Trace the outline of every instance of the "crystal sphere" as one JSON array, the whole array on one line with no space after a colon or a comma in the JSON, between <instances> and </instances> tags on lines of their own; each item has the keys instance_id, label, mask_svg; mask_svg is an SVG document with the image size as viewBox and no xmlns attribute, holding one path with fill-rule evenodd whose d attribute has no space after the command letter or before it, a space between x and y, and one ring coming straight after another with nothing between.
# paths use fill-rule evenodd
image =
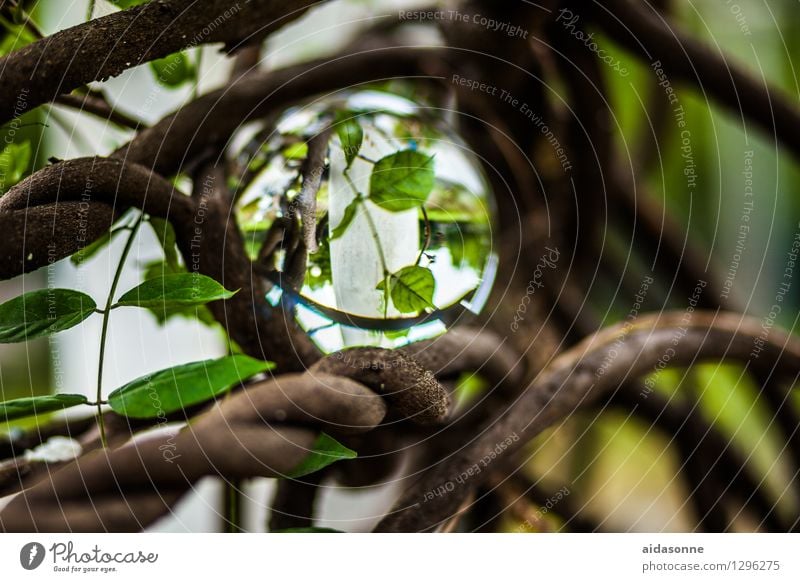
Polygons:
<instances>
[{"instance_id":1,"label":"crystal sphere","mask_svg":"<svg viewBox=\"0 0 800 582\"><path fill-rule=\"evenodd\" d=\"M356 345L393 347L437 335L466 315L481 311L492 285L497 261L492 242L495 207L493 196L478 161L447 121L447 112L392 93L375 90L359 90L292 106L270 121L243 127L230 145L236 215L258 275L265 278L271 288L266 298L273 304L283 304L325 352Z\"/></svg>"}]
</instances>

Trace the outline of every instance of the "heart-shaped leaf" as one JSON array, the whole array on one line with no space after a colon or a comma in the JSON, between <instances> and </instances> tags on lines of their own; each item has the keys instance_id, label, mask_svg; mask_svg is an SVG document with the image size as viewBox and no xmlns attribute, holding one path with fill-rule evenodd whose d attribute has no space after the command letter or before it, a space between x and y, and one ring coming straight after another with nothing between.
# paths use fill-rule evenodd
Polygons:
<instances>
[{"instance_id":1,"label":"heart-shaped leaf","mask_svg":"<svg viewBox=\"0 0 800 582\"><path fill-rule=\"evenodd\" d=\"M413 150L403 150L380 159L374 166L370 179L370 199L376 204L387 210L395 212L420 207L425 203L434 186L434 161L432 156L428 156Z\"/></svg>"},{"instance_id":2,"label":"heart-shaped leaf","mask_svg":"<svg viewBox=\"0 0 800 582\"><path fill-rule=\"evenodd\" d=\"M358 453L346 447L325 433L321 433L315 442L309 455L293 470L287 476L294 478L301 477L315 472L337 461L356 458Z\"/></svg>"},{"instance_id":3,"label":"heart-shaped leaf","mask_svg":"<svg viewBox=\"0 0 800 582\"><path fill-rule=\"evenodd\" d=\"M140 418L155 418L204 402L226 392L256 374L272 369L274 365L270 362L261 361L242 355L234 355L212 360L189 363L162 370L135 380L116 390L108 396L108 403L115 412L129 417Z\"/></svg>"},{"instance_id":4,"label":"heart-shaped leaf","mask_svg":"<svg viewBox=\"0 0 800 582\"><path fill-rule=\"evenodd\" d=\"M390 275L389 279L391 300L396 309L402 313L417 313L426 308L435 308L432 302L435 289L435 279L432 271L427 268L413 265L404 268ZM380 290L385 290L385 281L381 281L376 288Z\"/></svg>"},{"instance_id":5,"label":"heart-shaped leaf","mask_svg":"<svg viewBox=\"0 0 800 582\"><path fill-rule=\"evenodd\" d=\"M195 273L171 273L163 276L150 279L125 293L114 306L132 306L163 310L169 308L202 305L212 301L228 299L234 295L237 291L229 291L211 278Z\"/></svg>"},{"instance_id":6,"label":"heart-shaped leaf","mask_svg":"<svg viewBox=\"0 0 800 582\"><path fill-rule=\"evenodd\" d=\"M73 407L82 404L88 404L88 400L84 395L70 394L55 394L23 398L0 402L0 422L3 422L15 419Z\"/></svg>"},{"instance_id":7,"label":"heart-shaped leaf","mask_svg":"<svg viewBox=\"0 0 800 582\"><path fill-rule=\"evenodd\" d=\"M44 289L24 294L0 305L0 343L8 343L21 342L47 336L73 327L94 313L97 306L93 299L84 293L67 289Z\"/></svg>"}]
</instances>

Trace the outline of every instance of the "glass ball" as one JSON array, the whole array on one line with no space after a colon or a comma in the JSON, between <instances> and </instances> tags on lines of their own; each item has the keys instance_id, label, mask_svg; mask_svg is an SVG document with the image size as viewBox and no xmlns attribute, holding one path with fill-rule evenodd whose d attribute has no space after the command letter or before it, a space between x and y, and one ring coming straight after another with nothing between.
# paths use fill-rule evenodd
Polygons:
<instances>
[{"instance_id":1,"label":"glass ball","mask_svg":"<svg viewBox=\"0 0 800 582\"><path fill-rule=\"evenodd\" d=\"M362 89L293 106L273 120L243 128L232 142L230 155L234 168L231 186L235 194L235 211L257 273L269 282L268 301L284 305L325 353L356 345L392 347L435 336L465 316L482 310L493 281L497 262L492 240L495 211L494 198L478 161L446 120L447 112L389 92Z\"/></svg>"}]
</instances>

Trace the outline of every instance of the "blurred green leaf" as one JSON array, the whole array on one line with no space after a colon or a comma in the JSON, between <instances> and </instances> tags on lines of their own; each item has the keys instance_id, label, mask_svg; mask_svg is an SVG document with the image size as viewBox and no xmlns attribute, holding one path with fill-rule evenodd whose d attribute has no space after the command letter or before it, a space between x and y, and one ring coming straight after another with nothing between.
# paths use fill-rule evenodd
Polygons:
<instances>
[{"instance_id":1,"label":"blurred green leaf","mask_svg":"<svg viewBox=\"0 0 800 582\"><path fill-rule=\"evenodd\" d=\"M283 154L286 159L298 160L302 160L306 158L308 153L308 144L304 142L300 142L289 145L283 152Z\"/></svg>"},{"instance_id":2,"label":"blurred green leaf","mask_svg":"<svg viewBox=\"0 0 800 582\"><path fill-rule=\"evenodd\" d=\"M115 412L132 418L152 418L175 412L189 406L204 402L222 394L256 374L272 369L274 365L270 362L261 361L242 355L235 355L212 360L208 360L175 366L135 380L112 392L108 398L108 403Z\"/></svg>"},{"instance_id":3,"label":"blurred green leaf","mask_svg":"<svg viewBox=\"0 0 800 582\"><path fill-rule=\"evenodd\" d=\"M122 9L126 9L131 7L140 5L148 2L151 0L108 0L113 4L117 6Z\"/></svg>"},{"instance_id":4,"label":"blurred green leaf","mask_svg":"<svg viewBox=\"0 0 800 582\"><path fill-rule=\"evenodd\" d=\"M408 266L393 274L389 278L391 300L396 309L402 313L417 313L428 307L435 308L432 302L435 289L435 279L431 270L427 268L418 266ZM385 290L385 281L381 281L376 288L380 290Z\"/></svg>"},{"instance_id":5,"label":"blurred green leaf","mask_svg":"<svg viewBox=\"0 0 800 582\"><path fill-rule=\"evenodd\" d=\"M336 227L332 230L330 238L334 240L342 236L355 217L359 206L361 203L361 198L354 198L345 209L342 219Z\"/></svg>"},{"instance_id":6,"label":"blurred green leaf","mask_svg":"<svg viewBox=\"0 0 800 582\"><path fill-rule=\"evenodd\" d=\"M293 470L287 476L294 478L301 477L315 472L337 461L356 458L358 453L346 447L325 433L321 433L315 442L309 455Z\"/></svg>"},{"instance_id":7,"label":"blurred green leaf","mask_svg":"<svg viewBox=\"0 0 800 582\"><path fill-rule=\"evenodd\" d=\"M0 402L0 422L3 422L15 419L69 408L83 404L88 404L88 400L85 396L74 394L56 394L16 399L3 402Z\"/></svg>"},{"instance_id":8,"label":"blurred green leaf","mask_svg":"<svg viewBox=\"0 0 800 582\"><path fill-rule=\"evenodd\" d=\"M36 41L36 37L27 27L22 24L11 22L0 16L0 56L6 55Z\"/></svg>"},{"instance_id":9,"label":"blurred green leaf","mask_svg":"<svg viewBox=\"0 0 800 582\"><path fill-rule=\"evenodd\" d=\"M363 140L363 130L354 113L349 111L338 111L335 117L335 128L343 150L348 169L359 153Z\"/></svg>"},{"instance_id":10,"label":"blurred green leaf","mask_svg":"<svg viewBox=\"0 0 800 582\"><path fill-rule=\"evenodd\" d=\"M30 168L32 155L32 150L30 142L26 141L17 144L13 143L5 144L0 152L0 194L2 194L21 181L25 176Z\"/></svg>"},{"instance_id":11,"label":"blurred green leaf","mask_svg":"<svg viewBox=\"0 0 800 582\"><path fill-rule=\"evenodd\" d=\"M453 398L458 408L465 406L474 401L488 390L490 386L489 382L479 375L472 372L462 372L456 382L456 386L453 392Z\"/></svg>"},{"instance_id":12,"label":"blurred green leaf","mask_svg":"<svg viewBox=\"0 0 800 582\"><path fill-rule=\"evenodd\" d=\"M125 293L114 306L131 306L156 309L202 305L212 301L228 299L238 291L228 291L221 285L209 277L195 273L174 273L148 280Z\"/></svg>"},{"instance_id":13,"label":"blurred green leaf","mask_svg":"<svg viewBox=\"0 0 800 582\"><path fill-rule=\"evenodd\" d=\"M490 225L491 219L491 212L482 199L465 186L461 184L442 179L436 183L427 201L426 212L430 221L441 223L457 223Z\"/></svg>"},{"instance_id":14,"label":"blurred green leaf","mask_svg":"<svg viewBox=\"0 0 800 582\"><path fill-rule=\"evenodd\" d=\"M85 294L74 290L64 289L43 289L22 295L0 305L0 343L8 343L21 342L51 335L70 328L78 324L95 312L96 304L92 298Z\"/></svg>"},{"instance_id":15,"label":"blurred green leaf","mask_svg":"<svg viewBox=\"0 0 800 582\"><path fill-rule=\"evenodd\" d=\"M410 334L411 329L407 328L406 329L392 330L383 330L382 332L385 337L389 339L396 340L408 338Z\"/></svg>"},{"instance_id":16,"label":"blurred green leaf","mask_svg":"<svg viewBox=\"0 0 800 582\"><path fill-rule=\"evenodd\" d=\"M189 82L193 81L196 75L196 69L185 53L178 52L163 58L155 60L150 62L150 66L158 83L169 88L176 88Z\"/></svg>"},{"instance_id":17,"label":"blurred green leaf","mask_svg":"<svg viewBox=\"0 0 800 582\"><path fill-rule=\"evenodd\" d=\"M434 186L434 161L432 156L428 156L414 150L403 150L380 159L374 166L370 179L370 200L387 210L395 212L420 207L425 203Z\"/></svg>"},{"instance_id":18,"label":"blurred green leaf","mask_svg":"<svg viewBox=\"0 0 800 582\"><path fill-rule=\"evenodd\" d=\"M786 445L773 416L774 413L764 401L761 389L751 376L743 372L741 364L724 363L702 364L695 366L698 411L714 424L717 429L726 436L731 446L740 450L749 461L764 478L764 485L772 488L773 493L778 496L785 490L786 483L781 483L780 473L775 464Z\"/></svg>"},{"instance_id":19,"label":"blurred green leaf","mask_svg":"<svg viewBox=\"0 0 800 582\"><path fill-rule=\"evenodd\" d=\"M441 237L434 236L431 248L436 248L445 244L448 248L452 265L457 268L469 267L480 273L487 261L487 249L491 247L491 230L481 225L463 224L437 224L435 234L441 234Z\"/></svg>"}]
</instances>

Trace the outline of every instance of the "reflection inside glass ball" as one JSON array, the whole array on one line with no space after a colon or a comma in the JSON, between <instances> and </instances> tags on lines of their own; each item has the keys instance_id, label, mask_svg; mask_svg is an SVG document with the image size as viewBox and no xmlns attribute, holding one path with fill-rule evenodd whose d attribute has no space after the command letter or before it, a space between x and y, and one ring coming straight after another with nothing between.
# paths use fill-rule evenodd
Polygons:
<instances>
[{"instance_id":1,"label":"reflection inside glass ball","mask_svg":"<svg viewBox=\"0 0 800 582\"><path fill-rule=\"evenodd\" d=\"M236 194L235 210L258 275L267 279L272 287L267 297L272 304L282 303L325 352L359 344L392 347L439 334L468 312L477 313L483 307L493 280L496 260L492 245L494 202L478 162L445 121L441 112L390 93L364 90L288 109L274 123L243 128L231 147L236 173L231 185Z\"/></svg>"}]
</instances>

